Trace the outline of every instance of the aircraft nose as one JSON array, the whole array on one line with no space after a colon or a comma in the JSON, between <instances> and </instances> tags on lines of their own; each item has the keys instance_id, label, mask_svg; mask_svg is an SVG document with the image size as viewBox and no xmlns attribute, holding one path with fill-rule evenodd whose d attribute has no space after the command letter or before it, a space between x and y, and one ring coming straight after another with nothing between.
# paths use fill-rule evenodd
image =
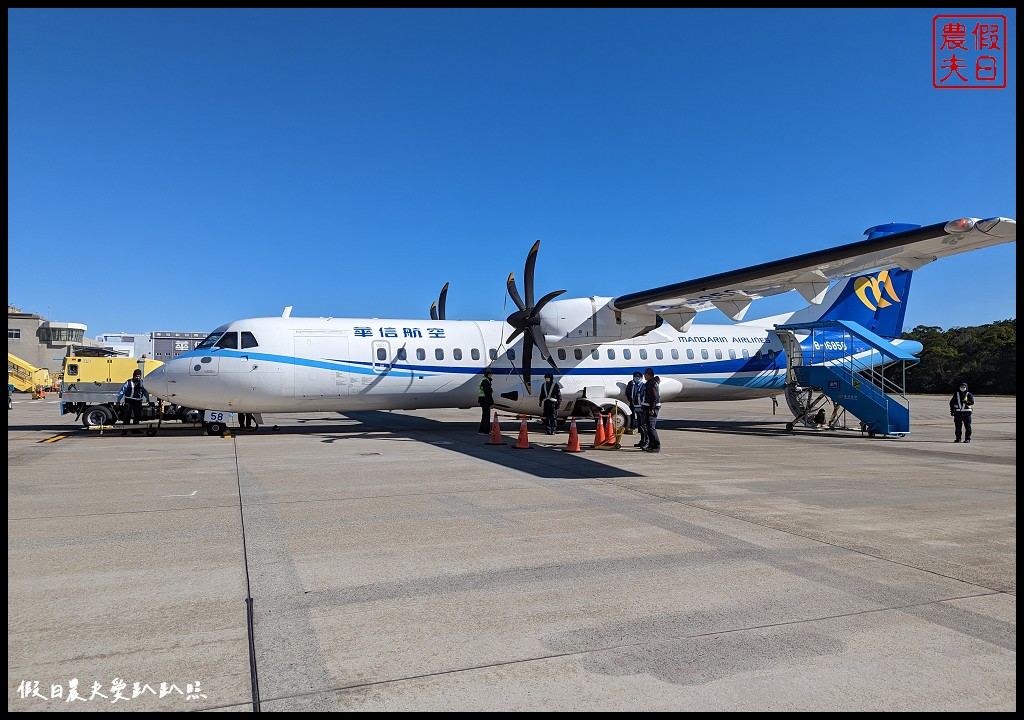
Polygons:
<instances>
[{"instance_id":1,"label":"aircraft nose","mask_svg":"<svg viewBox=\"0 0 1024 720\"><path fill-rule=\"evenodd\" d=\"M158 367L148 373L145 379L145 384L148 390L159 398L164 399L168 399L167 385L167 367L166 364Z\"/></svg>"}]
</instances>

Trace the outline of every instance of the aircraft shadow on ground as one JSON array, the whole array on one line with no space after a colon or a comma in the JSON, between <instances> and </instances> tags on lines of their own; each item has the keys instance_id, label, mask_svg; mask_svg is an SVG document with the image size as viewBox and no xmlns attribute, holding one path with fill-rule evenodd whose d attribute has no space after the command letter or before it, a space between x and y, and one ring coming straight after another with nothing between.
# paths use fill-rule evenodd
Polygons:
<instances>
[{"instance_id":1,"label":"aircraft shadow on ground","mask_svg":"<svg viewBox=\"0 0 1024 720\"><path fill-rule=\"evenodd\" d=\"M757 435L767 437L790 434L785 427L787 420L781 419L777 421L731 421L709 420L662 420L657 423L657 431L712 432L718 434L724 433L745 436Z\"/></svg>"},{"instance_id":2,"label":"aircraft shadow on ground","mask_svg":"<svg viewBox=\"0 0 1024 720\"><path fill-rule=\"evenodd\" d=\"M487 445L487 437L476 434L477 422L452 423L381 411L361 411L343 414L343 418L356 421L359 425L335 426L321 429L312 425L323 420L311 420L309 424L291 428L292 432L324 432L324 442L333 442L342 439L383 434L389 439L400 441L414 440L434 444L443 449L496 464L541 478L556 479L644 477L644 474L606 464L596 459L606 451L587 449L587 437L580 437L583 453L564 452L568 437L565 432L553 437L543 436L546 440L543 446L531 440L529 449L514 449L518 435L518 425L515 433L503 432L504 445Z\"/></svg>"}]
</instances>

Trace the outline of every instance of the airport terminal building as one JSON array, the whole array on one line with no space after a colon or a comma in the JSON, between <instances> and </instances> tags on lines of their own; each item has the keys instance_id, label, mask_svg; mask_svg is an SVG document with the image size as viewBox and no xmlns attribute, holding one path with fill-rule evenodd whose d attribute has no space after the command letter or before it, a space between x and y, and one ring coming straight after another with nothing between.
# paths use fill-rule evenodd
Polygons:
<instances>
[{"instance_id":1,"label":"airport terminal building","mask_svg":"<svg viewBox=\"0 0 1024 720\"><path fill-rule=\"evenodd\" d=\"M205 338L208 333L161 331L142 333L116 333L102 334L94 340L86 337L87 325L79 323L51 321L37 314L25 312L19 308L9 305L8 312L8 345L9 353L38 368L47 368L54 377L61 372L64 358L70 348L86 347L112 350L125 357L146 357L164 362L192 350Z\"/></svg>"},{"instance_id":2,"label":"airport terminal building","mask_svg":"<svg viewBox=\"0 0 1024 720\"><path fill-rule=\"evenodd\" d=\"M53 374L59 373L62 367L63 359L69 347L99 347L99 343L85 337L87 326L80 323L52 321L33 313L24 312L19 308L8 305L8 343L9 353L38 368L45 368Z\"/></svg>"}]
</instances>

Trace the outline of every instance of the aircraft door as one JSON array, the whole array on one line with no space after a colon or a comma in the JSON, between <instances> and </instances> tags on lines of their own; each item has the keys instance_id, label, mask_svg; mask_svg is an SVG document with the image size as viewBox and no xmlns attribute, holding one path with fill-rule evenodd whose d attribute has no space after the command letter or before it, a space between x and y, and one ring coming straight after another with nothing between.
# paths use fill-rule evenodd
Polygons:
<instances>
[{"instance_id":1,"label":"aircraft door","mask_svg":"<svg viewBox=\"0 0 1024 720\"><path fill-rule=\"evenodd\" d=\"M353 374L345 370L341 364L349 359L348 337L342 333L331 333L312 331L297 331L294 340L295 361L294 370L294 395L298 398L325 398L349 396Z\"/></svg>"},{"instance_id":2,"label":"aircraft door","mask_svg":"<svg viewBox=\"0 0 1024 720\"><path fill-rule=\"evenodd\" d=\"M391 357L390 344L386 341L376 340L372 342L371 352L372 354L372 363L373 371L378 374L387 372L391 364Z\"/></svg>"}]
</instances>

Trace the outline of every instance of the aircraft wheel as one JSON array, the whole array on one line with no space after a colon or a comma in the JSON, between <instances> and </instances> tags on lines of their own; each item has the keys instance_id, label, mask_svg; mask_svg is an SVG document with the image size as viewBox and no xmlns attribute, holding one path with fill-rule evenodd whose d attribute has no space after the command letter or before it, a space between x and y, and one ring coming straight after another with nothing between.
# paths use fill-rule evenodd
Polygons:
<instances>
[{"instance_id":1,"label":"aircraft wheel","mask_svg":"<svg viewBox=\"0 0 1024 720\"><path fill-rule=\"evenodd\" d=\"M206 430L209 435L223 435L225 429L225 425L223 423L214 421L206 424Z\"/></svg>"},{"instance_id":2,"label":"aircraft wheel","mask_svg":"<svg viewBox=\"0 0 1024 720\"><path fill-rule=\"evenodd\" d=\"M611 412L614 414L613 419L613 426L616 430L624 428L628 425L628 418L624 410L616 405L601 407L601 413L607 413Z\"/></svg>"},{"instance_id":3,"label":"aircraft wheel","mask_svg":"<svg viewBox=\"0 0 1024 720\"><path fill-rule=\"evenodd\" d=\"M786 430L790 432L792 432L794 428L794 426L793 422L790 422L786 423Z\"/></svg>"},{"instance_id":4,"label":"aircraft wheel","mask_svg":"<svg viewBox=\"0 0 1024 720\"><path fill-rule=\"evenodd\" d=\"M184 408L181 413L181 418L182 422L190 424L199 424L203 418L203 411L198 409Z\"/></svg>"},{"instance_id":5,"label":"aircraft wheel","mask_svg":"<svg viewBox=\"0 0 1024 720\"><path fill-rule=\"evenodd\" d=\"M874 438L876 436L876 432L873 430L868 430L866 435L870 438Z\"/></svg>"}]
</instances>

